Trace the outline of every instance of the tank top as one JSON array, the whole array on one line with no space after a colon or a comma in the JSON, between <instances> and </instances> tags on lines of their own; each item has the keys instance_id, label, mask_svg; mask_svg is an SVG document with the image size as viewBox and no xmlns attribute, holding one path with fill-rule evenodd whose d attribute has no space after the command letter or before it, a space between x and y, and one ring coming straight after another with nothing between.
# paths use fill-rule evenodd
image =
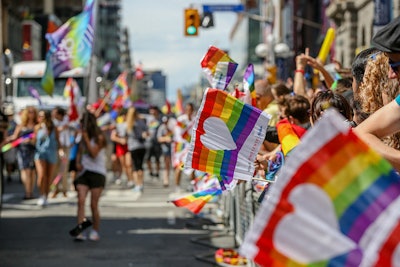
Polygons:
<instances>
[{"instance_id":1,"label":"tank top","mask_svg":"<svg viewBox=\"0 0 400 267\"><path fill-rule=\"evenodd\" d=\"M83 167L83 171L82 173L86 170L104 175L106 175L107 174L105 160L105 148L102 148L99 152L95 158L91 157L88 153L87 149L85 147L82 156L81 163ZM94 139L90 140L91 145L94 145L95 143Z\"/></svg>"}]
</instances>

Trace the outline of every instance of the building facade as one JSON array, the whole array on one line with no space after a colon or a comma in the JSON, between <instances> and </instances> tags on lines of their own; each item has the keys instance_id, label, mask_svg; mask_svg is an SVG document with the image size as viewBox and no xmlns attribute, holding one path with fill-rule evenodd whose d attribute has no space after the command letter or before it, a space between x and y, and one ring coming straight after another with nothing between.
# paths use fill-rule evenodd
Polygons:
<instances>
[{"instance_id":1,"label":"building facade","mask_svg":"<svg viewBox=\"0 0 400 267\"><path fill-rule=\"evenodd\" d=\"M377 10L376 5L383 2L388 3L388 10L385 17L388 23L392 19L400 15L400 2L397 0L379 1L369 0L349 0L345 1L332 1L326 11L327 16L333 20L336 26L335 48L338 60L342 63L344 67L350 67L355 55L363 49L370 47L370 42L374 34L379 28L376 24L374 27L374 17L376 19Z\"/></svg>"}]
</instances>

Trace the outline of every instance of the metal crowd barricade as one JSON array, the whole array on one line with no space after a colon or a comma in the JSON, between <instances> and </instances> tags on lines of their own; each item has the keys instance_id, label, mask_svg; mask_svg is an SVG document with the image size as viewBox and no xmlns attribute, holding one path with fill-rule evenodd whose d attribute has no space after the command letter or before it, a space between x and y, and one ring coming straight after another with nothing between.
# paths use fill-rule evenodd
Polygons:
<instances>
[{"instance_id":1,"label":"metal crowd barricade","mask_svg":"<svg viewBox=\"0 0 400 267\"><path fill-rule=\"evenodd\" d=\"M224 192L220 197L215 208L211 209L211 213L215 213L213 217L220 217L223 225L223 229L218 231L210 232L208 236L193 238L191 241L195 243L208 246L214 250L209 253L200 255L195 255L196 259L202 261L210 263L214 266L229 266L222 263L216 263L214 258L215 250L219 248L210 240L222 237L232 237L233 240L231 248L237 249L243 243L244 238L253 222L260 205L259 200L262 193L255 190L252 181L242 181L231 191ZM253 267L257 265L252 261L248 259L247 267Z\"/></svg>"}]
</instances>

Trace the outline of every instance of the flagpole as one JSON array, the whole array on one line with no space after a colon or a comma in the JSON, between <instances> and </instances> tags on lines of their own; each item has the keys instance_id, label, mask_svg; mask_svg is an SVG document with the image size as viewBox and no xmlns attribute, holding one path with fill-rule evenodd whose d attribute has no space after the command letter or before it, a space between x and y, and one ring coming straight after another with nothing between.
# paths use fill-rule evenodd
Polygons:
<instances>
[{"instance_id":1,"label":"flagpole","mask_svg":"<svg viewBox=\"0 0 400 267\"><path fill-rule=\"evenodd\" d=\"M88 112L86 105L88 104L91 99L89 99L90 89L92 85L93 87L93 80L94 80L95 82L95 78L93 79L93 75L94 75L95 71L93 71L93 67L95 67L94 61L96 57L95 55L95 51L94 47L96 43L96 41L97 33L96 35L97 21L98 3L96 0L92 0L94 1L93 5L93 12L92 12L94 25L93 40L91 54L89 62L89 70L88 85L86 88L86 95L85 93L86 99L85 112ZM88 118L88 116L85 116L83 123L83 124L82 130L87 128ZM85 4L86 6L86 2L89 0L86 0Z\"/></svg>"}]
</instances>

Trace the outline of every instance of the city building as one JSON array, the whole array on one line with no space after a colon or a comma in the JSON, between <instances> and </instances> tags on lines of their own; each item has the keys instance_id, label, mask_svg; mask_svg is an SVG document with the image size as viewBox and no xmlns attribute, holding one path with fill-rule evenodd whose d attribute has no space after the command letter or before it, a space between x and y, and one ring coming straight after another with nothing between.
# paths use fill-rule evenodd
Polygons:
<instances>
[{"instance_id":1,"label":"city building","mask_svg":"<svg viewBox=\"0 0 400 267\"><path fill-rule=\"evenodd\" d=\"M400 2L397 0L379 1L367 0L355 0L339 1L332 1L326 11L327 15L333 20L336 26L335 50L337 55L337 59L346 67L350 67L353 59L358 52L370 46L370 42L375 32L381 27L400 15ZM376 6L376 3L380 3L380 6Z\"/></svg>"},{"instance_id":2,"label":"city building","mask_svg":"<svg viewBox=\"0 0 400 267\"><path fill-rule=\"evenodd\" d=\"M121 0L100 0L98 3L97 19L95 43L94 48L94 53L97 57L97 73L101 75L103 66L107 63L111 61L111 67L107 75L108 80L114 80L123 70L120 60L121 60L121 41L123 33L121 25Z\"/></svg>"}]
</instances>

